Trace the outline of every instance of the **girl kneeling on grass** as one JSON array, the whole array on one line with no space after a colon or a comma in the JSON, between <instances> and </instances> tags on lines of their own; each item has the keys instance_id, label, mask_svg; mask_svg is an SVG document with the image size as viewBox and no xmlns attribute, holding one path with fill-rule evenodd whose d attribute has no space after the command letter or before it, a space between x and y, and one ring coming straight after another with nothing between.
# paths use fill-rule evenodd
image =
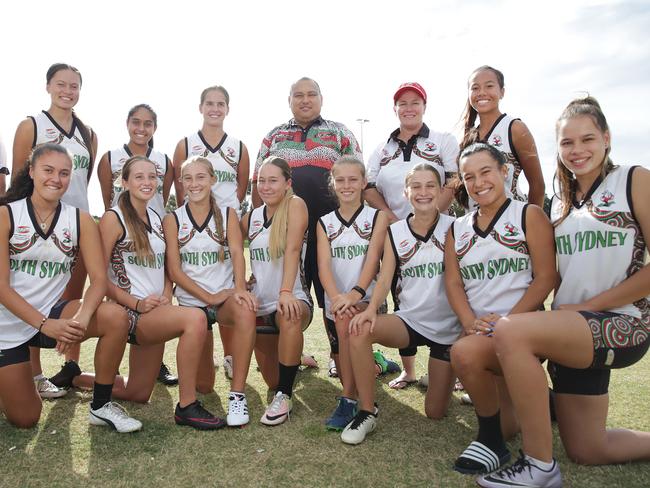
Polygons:
<instances>
[{"instance_id":1,"label":"girl kneeling on grass","mask_svg":"<svg viewBox=\"0 0 650 488\"><path fill-rule=\"evenodd\" d=\"M165 243L160 217L147 204L156 193L157 177L155 164L143 156L134 156L127 161L122 170L122 185L124 189L117 206L106 212L99 223L105 254L110 266L108 296L126 308L129 316L129 377L116 382L114 395L119 398L144 403L149 400L160 368L165 342L178 337L177 362L179 377L179 400L175 412L175 422L180 425L189 425L198 429L216 429L224 426L225 422L204 409L196 397L197 373L207 331L207 321L202 309L171 306L171 283L165 275Z\"/></svg>"},{"instance_id":2,"label":"girl kneeling on grass","mask_svg":"<svg viewBox=\"0 0 650 488\"><path fill-rule=\"evenodd\" d=\"M522 486L558 487L562 484L559 466L552 456L552 438L546 377L538 358L547 358L555 395L555 407L560 434L568 456L580 464L608 464L650 459L650 433L606 428L608 405L608 387L611 369L630 366L642 358L650 345L650 268L645 260L648 247L644 236L650 236L650 171L641 167L615 166L609 157L611 146L610 132L601 108L593 97L573 100L563 112L556 125L558 148L557 175L560 193L553 198L551 209L561 282L555 294L552 311L516 315L498 320L495 336L496 349L521 427L524 454L514 465L478 480L479 485L487 487Z\"/></svg>"},{"instance_id":3,"label":"girl kneeling on grass","mask_svg":"<svg viewBox=\"0 0 650 488\"><path fill-rule=\"evenodd\" d=\"M466 474L494 471L510 458L504 439L513 435L518 429L495 349L495 342L493 338L494 324L500 317L540 309L556 281L554 245L551 225L541 208L507 198L505 186L507 168L504 156L497 148L484 143L477 143L464 148L459 159L459 171L466 191L480 208L458 219L447 239L445 254L447 296L463 327L466 335L453 346L451 353L452 364L459 378L472 399L478 420L478 436L455 462L454 469Z\"/></svg>"},{"instance_id":4,"label":"girl kneeling on grass","mask_svg":"<svg viewBox=\"0 0 650 488\"><path fill-rule=\"evenodd\" d=\"M116 372L125 347L129 319L123 309L115 304L101 303L106 291L107 281L97 227L88 213L61 202L61 198L68 189L72 173L72 160L67 150L61 146L47 143L36 148L23 169L15 176L12 186L0 203L0 297L0 407L9 422L18 427L31 427L39 421L42 405L32 378L29 347L56 348L62 354L69 347L91 337L99 337L95 352L96 375L89 419L91 425L110 425L119 432L138 431L143 424L128 416L122 407L110 400ZM61 297L71 277L73 265L80 252L91 282L82 300L64 301Z\"/></svg>"},{"instance_id":5,"label":"girl kneeling on grass","mask_svg":"<svg viewBox=\"0 0 650 488\"><path fill-rule=\"evenodd\" d=\"M312 316L312 302L305 283L303 264L308 215L304 201L293 194L291 187L291 171L287 161L276 156L265 159L258 173L257 189L264 204L242 218L243 233L248 236L252 273L252 291L258 301L257 315L258 324L277 327L280 336L258 335L256 345L256 358L268 387L276 390L276 394L260 421L266 425L278 425L287 420L292 408L291 398L296 374L300 365L303 342L303 331L310 324Z\"/></svg>"},{"instance_id":6,"label":"girl kneeling on grass","mask_svg":"<svg viewBox=\"0 0 650 488\"><path fill-rule=\"evenodd\" d=\"M213 362L213 345L212 326L215 322L232 327L233 375L226 423L231 426L246 425L249 421L248 410L245 393L245 385L255 340L255 314L257 303L255 297L246 290L245 265L241 231L235 210L229 207L218 207L211 189L216 182L216 175L209 160L195 155L181 165L181 182L188 202L166 217L163 222L167 246L166 252L168 274L176 285L175 294L180 305L187 307L197 307L205 312L209 331L205 341L198 372L197 389L203 393L212 392L215 376Z\"/></svg>"},{"instance_id":7,"label":"girl kneeling on grass","mask_svg":"<svg viewBox=\"0 0 650 488\"><path fill-rule=\"evenodd\" d=\"M406 218L390 225L384 245L382 266L373 295L367 308L350 320L350 349L353 371L359 396L359 412L341 434L342 441L349 444L360 444L376 427L378 408L374 403L375 387L372 343L379 343L395 349L427 345L431 351L428 369L430 381L425 400L425 411L428 418L441 419L447 411L454 381L454 377L449 361L449 349L463 330L447 301L444 283L444 243L447 232L455 219L438 211L437 204L441 191L441 180L437 171L425 162L413 167L405 178L405 195L415 212ZM388 294L394 276L395 313L377 315L377 310Z\"/></svg>"},{"instance_id":8,"label":"girl kneeling on grass","mask_svg":"<svg viewBox=\"0 0 650 488\"><path fill-rule=\"evenodd\" d=\"M330 430L342 430L357 414L357 392L351 365L348 328L350 320L355 314L367 307L374 283L385 237L388 220L384 213L363 204L362 193L367 184L364 163L352 157L343 157L334 164L331 171L331 182L339 204L338 209L320 218L317 230L319 275L325 291L325 308L327 327L333 354L338 356L337 372L344 389L336 409L327 421L325 426Z\"/></svg>"}]
</instances>

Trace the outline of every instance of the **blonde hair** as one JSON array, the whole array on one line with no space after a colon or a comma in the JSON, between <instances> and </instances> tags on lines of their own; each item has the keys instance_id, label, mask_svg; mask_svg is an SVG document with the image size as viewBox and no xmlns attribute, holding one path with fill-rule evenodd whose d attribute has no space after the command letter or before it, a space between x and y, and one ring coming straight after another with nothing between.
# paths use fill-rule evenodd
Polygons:
<instances>
[{"instance_id":1,"label":"blonde hair","mask_svg":"<svg viewBox=\"0 0 650 488\"><path fill-rule=\"evenodd\" d=\"M131 201L129 190L123 185L125 189L120 196L118 200L118 206L122 213L124 218L124 222L130 237L134 244L136 255L140 257L152 257L153 253L148 236L148 231L145 223L139 216ZM137 155L129 158L125 163L122 169L122 179L124 182L128 181L132 168L137 162L144 161L150 163L156 168L155 164L145 156Z\"/></svg>"},{"instance_id":2,"label":"blonde hair","mask_svg":"<svg viewBox=\"0 0 650 488\"><path fill-rule=\"evenodd\" d=\"M335 188L335 181L334 172L337 167L341 165L348 165L355 166L359 171L362 179L366 179L366 169L364 163L357 158L353 156L341 156L333 165L330 171L329 177L328 181L329 189L333 196L336 197ZM363 191L360 196L360 204L363 204Z\"/></svg>"},{"instance_id":3,"label":"blonde hair","mask_svg":"<svg viewBox=\"0 0 650 488\"><path fill-rule=\"evenodd\" d=\"M272 259L278 259L283 256L286 245L288 228L288 214L290 202L294 194L290 186L279 204L274 214L270 230L269 243L269 252ZM286 181L291 180L291 170L287 161L279 157L272 156L265 159L260 169L267 165L273 165L280 169Z\"/></svg>"},{"instance_id":4,"label":"blonde hair","mask_svg":"<svg viewBox=\"0 0 650 488\"><path fill-rule=\"evenodd\" d=\"M214 197L211 188L210 191L210 207L212 211L215 224L216 234L219 241L224 242L224 226L223 217ZM199 164L204 166L211 178L216 179L216 175L213 167L211 163L207 158L200 156L193 156L185 161L181 166L181 179L186 168L192 164ZM225 262L225 252L223 244L218 252L217 257L218 262Z\"/></svg>"}]
</instances>

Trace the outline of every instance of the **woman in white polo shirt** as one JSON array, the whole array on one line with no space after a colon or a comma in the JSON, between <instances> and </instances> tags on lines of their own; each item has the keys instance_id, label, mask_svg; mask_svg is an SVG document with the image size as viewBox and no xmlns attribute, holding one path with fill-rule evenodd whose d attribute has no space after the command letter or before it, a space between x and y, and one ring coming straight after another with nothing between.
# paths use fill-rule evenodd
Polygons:
<instances>
[{"instance_id":1,"label":"woman in white polo shirt","mask_svg":"<svg viewBox=\"0 0 650 488\"><path fill-rule=\"evenodd\" d=\"M445 213L453 198L453 190L445 186L457 172L458 142L452 134L433 131L423 121L427 103L427 95L425 90L418 82L409 82L401 84L393 96L394 105L393 109L401 124L372 154L368 162L368 186L363 194L366 201L373 207L386 212L391 223L406 218L412 211L411 205L404 197L404 183L406 175L416 164L427 163L436 169L442 183L442 188L438 203L439 210ZM400 349L404 369L401 374L389 383L390 388L402 389L416 382L415 367L416 348Z\"/></svg>"}]
</instances>

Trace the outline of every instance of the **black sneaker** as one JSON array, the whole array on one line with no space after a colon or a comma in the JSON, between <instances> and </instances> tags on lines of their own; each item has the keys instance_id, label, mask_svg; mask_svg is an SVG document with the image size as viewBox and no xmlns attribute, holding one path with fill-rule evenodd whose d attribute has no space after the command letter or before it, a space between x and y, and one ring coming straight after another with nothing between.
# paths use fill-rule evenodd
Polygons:
<instances>
[{"instance_id":1,"label":"black sneaker","mask_svg":"<svg viewBox=\"0 0 650 488\"><path fill-rule=\"evenodd\" d=\"M165 364L161 363L159 374L157 380L161 383L167 386L173 386L178 384L178 377L173 375Z\"/></svg>"},{"instance_id":2,"label":"black sneaker","mask_svg":"<svg viewBox=\"0 0 650 488\"><path fill-rule=\"evenodd\" d=\"M76 361L72 360L67 360L64 364L59 372L49 379L50 382L59 388L71 388L74 377L78 376L82 373Z\"/></svg>"},{"instance_id":3,"label":"black sneaker","mask_svg":"<svg viewBox=\"0 0 650 488\"><path fill-rule=\"evenodd\" d=\"M204 408L198 400L181 409L180 404L177 403L175 411L175 421L177 425L187 425L200 430L215 430L225 427L226 423L223 419L216 417Z\"/></svg>"}]
</instances>

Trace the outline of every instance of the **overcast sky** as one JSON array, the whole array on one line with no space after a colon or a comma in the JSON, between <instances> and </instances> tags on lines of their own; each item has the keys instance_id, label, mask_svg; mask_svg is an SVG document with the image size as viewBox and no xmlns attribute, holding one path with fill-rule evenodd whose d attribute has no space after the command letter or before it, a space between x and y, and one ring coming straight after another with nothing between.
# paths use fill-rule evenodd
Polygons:
<instances>
[{"instance_id":1,"label":"overcast sky","mask_svg":"<svg viewBox=\"0 0 650 488\"><path fill-rule=\"evenodd\" d=\"M138 103L148 103L158 112L159 126L155 138L156 148L172 156L176 141L200 128L199 94L207 85L222 84L231 94L231 110L224 126L227 132L245 142L253 160L265 133L291 116L286 99L291 82L305 74L320 82L324 97L323 117L345 123L360 137L358 118L370 119L363 132L365 156L398 125L392 110L392 95L400 82L419 81L430 95L425 121L434 130L457 132L459 119L465 103L467 77L477 67L487 63L505 72L506 91L501 110L521 118L529 126L537 142L549 193L554 165L554 123L569 99L587 91L600 100L613 132L613 158L618 163L650 165L650 122L648 116L650 88L650 1L605 2L601 1L525 1L459 2L442 0L417 2L331 0L327 2L222 2L178 1L44 2L10 2L2 6L0 98L0 133L7 146L10 160L13 135L20 120L50 106L45 87L45 71L54 61L74 64L83 74L83 85L76 111L99 134L99 155L128 141L125 120L128 109ZM95 176L91 188L91 211L97 215L103 210Z\"/></svg>"}]
</instances>

